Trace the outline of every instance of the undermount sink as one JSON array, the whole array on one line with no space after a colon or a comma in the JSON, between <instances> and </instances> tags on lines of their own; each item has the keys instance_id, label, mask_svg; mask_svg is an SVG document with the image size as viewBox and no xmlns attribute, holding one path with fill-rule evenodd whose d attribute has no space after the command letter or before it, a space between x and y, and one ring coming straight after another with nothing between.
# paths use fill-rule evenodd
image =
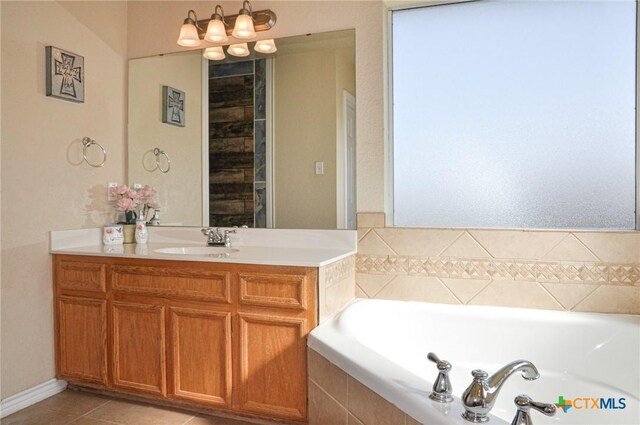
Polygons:
<instances>
[{"instance_id":1,"label":"undermount sink","mask_svg":"<svg viewBox=\"0 0 640 425\"><path fill-rule=\"evenodd\" d=\"M177 247L163 248L155 250L155 252L165 254L187 255L206 256L226 256L232 253L238 252L239 249L225 247L205 246L199 247Z\"/></svg>"}]
</instances>

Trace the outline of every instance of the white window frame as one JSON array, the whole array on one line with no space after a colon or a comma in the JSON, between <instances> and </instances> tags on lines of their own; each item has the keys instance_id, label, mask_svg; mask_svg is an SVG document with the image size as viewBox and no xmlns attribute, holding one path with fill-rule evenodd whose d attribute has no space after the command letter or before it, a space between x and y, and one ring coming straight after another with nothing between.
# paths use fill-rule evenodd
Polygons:
<instances>
[{"instance_id":1,"label":"white window frame","mask_svg":"<svg viewBox=\"0 0 640 425\"><path fill-rule=\"evenodd\" d=\"M384 171L385 193L384 199L385 211L385 227L396 227L394 223L394 160L393 149L394 145L393 89L393 20L392 15L394 11L471 2L481 0L446 0L444 1L427 1L402 5L387 7L383 36L386 41L386 47L383 58L385 74L384 79L384 101L385 112L384 117L386 130L384 140L384 154L385 162ZM636 154L635 209L635 226L633 230L617 229L589 229L588 232L631 232L640 231L640 103L639 99L640 93L640 0L636 0L636 141L635 150ZM584 229L562 228L557 230L566 231L588 231ZM549 229L519 228L516 230L551 230ZM494 230L510 230L510 228L490 228Z\"/></svg>"}]
</instances>

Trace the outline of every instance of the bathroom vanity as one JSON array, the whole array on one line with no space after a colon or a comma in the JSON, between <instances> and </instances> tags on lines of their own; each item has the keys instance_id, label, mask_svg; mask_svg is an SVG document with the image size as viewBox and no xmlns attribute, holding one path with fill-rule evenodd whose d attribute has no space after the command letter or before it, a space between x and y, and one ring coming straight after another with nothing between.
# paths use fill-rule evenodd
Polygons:
<instances>
[{"instance_id":1,"label":"bathroom vanity","mask_svg":"<svg viewBox=\"0 0 640 425\"><path fill-rule=\"evenodd\" d=\"M181 251L167 248L168 244L149 244L144 253L132 246L115 253L99 245L52 249L55 298L56 365L58 378L77 385L145 397L185 407L222 410L236 414L303 422L307 421L307 335L319 322L319 311L330 305L344 304L353 298L349 265L353 258L350 250L326 250L324 260L311 259L322 250L312 249L306 265L299 265L304 248L242 246L230 255L183 255L166 253ZM296 250L298 258L288 261L285 254ZM254 256L254 264L242 255Z\"/></svg>"}]
</instances>

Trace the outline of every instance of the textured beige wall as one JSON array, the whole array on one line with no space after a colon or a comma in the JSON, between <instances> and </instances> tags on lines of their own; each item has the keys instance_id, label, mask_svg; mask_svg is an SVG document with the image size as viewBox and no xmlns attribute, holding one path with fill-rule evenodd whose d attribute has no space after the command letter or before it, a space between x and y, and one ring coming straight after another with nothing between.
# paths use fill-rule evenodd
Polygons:
<instances>
[{"instance_id":1,"label":"textured beige wall","mask_svg":"<svg viewBox=\"0 0 640 425\"><path fill-rule=\"evenodd\" d=\"M99 226L113 219L112 208L106 203L106 181L121 181L124 177L125 100L126 88L126 4L122 2L3 2L1 12L2 99L1 148L2 286L1 373L3 398L54 378L51 262L48 250L48 232L52 230ZM86 101L80 104L45 96L45 48L49 44L84 56ZM84 163L77 166L82 151L80 141L87 135L103 144L109 155L104 168L94 168Z\"/></svg>"},{"instance_id":2,"label":"textured beige wall","mask_svg":"<svg viewBox=\"0 0 640 425\"><path fill-rule=\"evenodd\" d=\"M138 183L153 185L158 191L158 198L161 208L160 218L162 224L202 226L202 144L202 55L197 51L178 54L137 59L129 61L128 109L129 113L128 132L128 172L127 177L129 184ZM163 84L185 92L185 127L179 127L162 123L162 88ZM152 152L155 147L165 151L172 161L168 174L157 170L150 172L156 165L156 159ZM160 165L166 167L163 156Z\"/></svg>"},{"instance_id":3,"label":"textured beige wall","mask_svg":"<svg viewBox=\"0 0 640 425\"><path fill-rule=\"evenodd\" d=\"M299 1L258 1L252 1L254 10L272 8L278 15L277 25L267 34L259 34L259 38L277 38L303 34L348 29L356 29L356 47L357 149L357 211L384 211L384 100L384 68L383 64L384 46L383 36L386 8L381 1L327 1L321 0ZM181 23L189 9L194 9L200 18L211 16L213 4L209 2L187 1L174 2L132 1L129 5L129 39L128 50L130 58L141 57L183 50L176 43ZM226 11L236 11L239 7L238 2L224 1L220 3Z\"/></svg>"}]
</instances>

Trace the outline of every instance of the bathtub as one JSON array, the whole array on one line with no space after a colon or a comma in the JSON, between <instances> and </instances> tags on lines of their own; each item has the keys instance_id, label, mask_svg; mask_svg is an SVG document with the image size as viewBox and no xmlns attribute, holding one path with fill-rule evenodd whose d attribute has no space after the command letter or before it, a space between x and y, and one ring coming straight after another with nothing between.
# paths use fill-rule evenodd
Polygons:
<instances>
[{"instance_id":1,"label":"bathtub","mask_svg":"<svg viewBox=\"0 0 640 425\"><path fill-rule=\"evenodd\" d=\"M460 401L461 394L472 381L471 369L484 369L491 375L502 366L516 359L527 359L537 366L541 376L536 381L526 381L517 373L511 376L501 390L491 414L490 424L510 424L516 412L513 398L523 393L540 402L558 403L560 396L577 403L566 411L560 408L552 418L531 410L534 424L640 425L640 316L596 314L477 306L456 306L413 302L378 300L356 300L340 314L311 332L308 342L310 348L410 416L426 425L471 424L460 417L464 410ZM439 404L427 398L438 372L435 365L427 360L427 352L435 352L439 357L452 363L450 375L455 400L448 404ZM603 405L598 401L575 400L584 398L603 399ZM594 409L594 403L605 408Z\"/></svg>"}]
</instances>

